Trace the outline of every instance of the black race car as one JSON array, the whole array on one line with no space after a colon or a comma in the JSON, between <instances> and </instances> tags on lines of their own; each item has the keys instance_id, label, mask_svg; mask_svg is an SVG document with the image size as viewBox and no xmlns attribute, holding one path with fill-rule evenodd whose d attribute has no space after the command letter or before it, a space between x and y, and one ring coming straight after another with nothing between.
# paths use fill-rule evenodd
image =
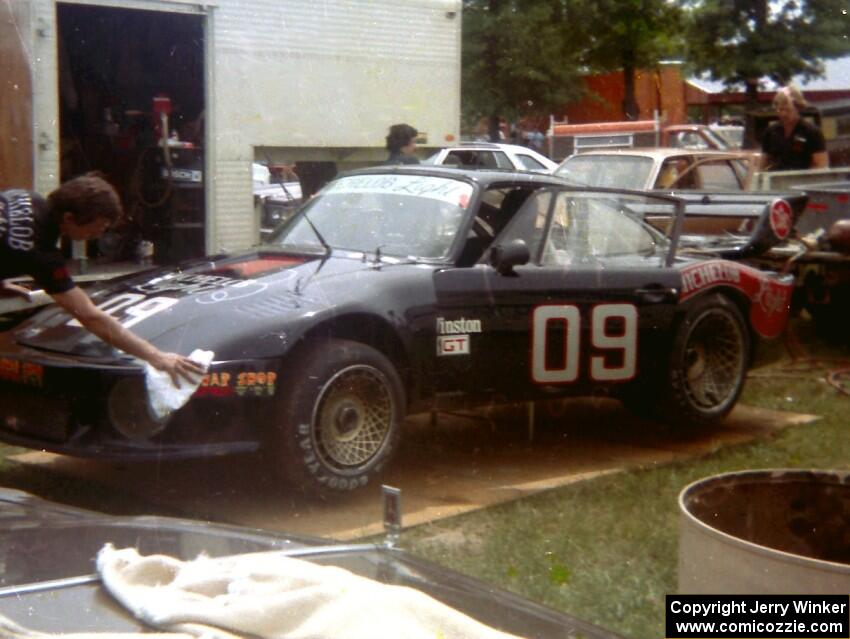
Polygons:
<instances>
[{"instance_id":1,"label":"black race car","mask_svg":"<svg viewBox=\"0 0 850 639\"><path fill-rule=\"evenodd\" d=\"M212 368L188 404L163 421L151 418L141 365L84 330L59 308L48 308L3 336L0 352L0 440L71 455L131 459L164 459L262 451L295 489L340 492L363 486L379 472L397 447L405 414L489 402L546 399L570 395L614 394L635 410L685 425L720 420L738 399L757 339L777 336L786 325L791 279L756 270L731 259L762 251L786 237L806 197L749 199L746 206L757 211L755 230L744 239L682 248L680 235L686 207L684 200L627 191L577 188L551 176L492 171L472 172L434 167L381 167L348 174L333 181L258 249L238 255L220 255L105 282L89 290L97 305L161 348L188 354L197 347L215 351Z\"/></svg>"}]
</instances>

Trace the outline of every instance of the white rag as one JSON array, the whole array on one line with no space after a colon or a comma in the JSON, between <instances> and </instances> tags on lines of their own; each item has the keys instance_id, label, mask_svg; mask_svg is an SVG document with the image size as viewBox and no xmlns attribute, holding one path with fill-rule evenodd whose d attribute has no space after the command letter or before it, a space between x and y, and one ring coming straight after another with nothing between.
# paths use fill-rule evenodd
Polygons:
<instances>
[{"instance_id":1,"label":"white rag","mask_svg":"<svg viewBox=\"0 0 850 639\"><path fill-rule=\"evenodd\" d=\"M164 555L140 556L135 548L116 549L108 543L97 555L97 568L105 588L139 620L165 632L184 633L197 637L224 639L245 635L272 639L519 639L481 623L413 588L383 584L334 566L324 566L286 556L278 552L265 552L218 558L201 557L186 562Z\"/></svg>"},{"instance_id":2,"label":"white rag","mask_svg":"<svg viewBox=\"0 0 850 639\"><path fill-rule=\"evenodd\" d=\"M192 375L192 381L181 378L179 387L174 385L170 375L166 372L158 370L148 363L145 363L145 378L148 397L148 407L151 417L158 422L165 419L169 414L185 405L201 383L204 374ZM205 372L214 358L214 352L198 349L197 348L188 357L203 366Z\"/></svg>"}]
</instances>

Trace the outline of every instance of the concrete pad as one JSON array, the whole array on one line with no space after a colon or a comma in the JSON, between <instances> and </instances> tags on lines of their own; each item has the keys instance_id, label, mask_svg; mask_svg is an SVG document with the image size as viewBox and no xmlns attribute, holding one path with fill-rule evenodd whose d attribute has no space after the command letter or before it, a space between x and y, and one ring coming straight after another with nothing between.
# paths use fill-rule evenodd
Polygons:
<instances>
[{"instance_id":1,"label":"concrete pad","mask_svg":"<svg viewBox=\"0 0 850 639\"><path fill-rule=\"evenodd\" d=\"M428 414L408 418L397 458L381 480L402 490L403 525L410 526L463 513L577 481L634 468L661 465L714 452L720 448L765 438L780 429L817 420L816 416L765 410L740 405L719 427L697 430L662 430L657 424L636 419L613 400L585 399L538 404L534 410L534 424L530 427L528 406L518 405L440 415L435 425ZM149 513L165 512L188 517L346 540L382 533L379 485L326 502L291 496L253 456L188 461L121 464L76 459L39 452L29 452L10 458L18 463L35 464L46 471L67 474L122 490L150 506Z\"/></svg>"}]
</instances>

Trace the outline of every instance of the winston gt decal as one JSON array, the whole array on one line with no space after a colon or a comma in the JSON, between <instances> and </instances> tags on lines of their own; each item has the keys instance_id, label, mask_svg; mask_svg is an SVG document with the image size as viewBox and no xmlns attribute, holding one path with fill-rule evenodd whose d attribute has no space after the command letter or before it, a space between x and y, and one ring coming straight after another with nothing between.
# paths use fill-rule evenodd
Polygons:
<instances>
[{"instance_id":1,"label":"winston gt decal","mask_svg":"<svg viewBox=\"0 0 850 639\"><path fill-rule=\"evenodd\" d=\"M470 335L442 335L437 337L437 356L466 355L470 354Z\"/></svg>"},{"instance_id":2,"label":"winston gt decal","mask_svg":"<svg viewBox=\"0 0 850 639\"><path fill-rule=\"evenodd\" d=\"M442 317L436 317L436 330L439 335L455 335L469 333L482 333L482 328L480 319L467 319L462 317L455 320L447 320Z\"/></svg>"}]
</instances>

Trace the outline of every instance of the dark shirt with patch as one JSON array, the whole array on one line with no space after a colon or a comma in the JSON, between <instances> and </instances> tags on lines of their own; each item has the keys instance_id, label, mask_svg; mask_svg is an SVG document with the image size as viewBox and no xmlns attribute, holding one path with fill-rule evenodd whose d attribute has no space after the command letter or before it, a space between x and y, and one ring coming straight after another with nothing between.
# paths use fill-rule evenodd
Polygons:
<instances>
[{"instance_id":1,"label":"dark shirt with patch","mask_svg":"<svg viewBox=\"0 0 850 639\"><path fill-rule=\"evenodd\" d=\"M762 141L762 149L769 159L768 169L773 171L786 170L799 170L811 168L813 154L825 151L825 141L820 129L814 124L801 118L794 127L790 137L786 137L781 122L774 122L769 125L764 134Z\"/></svg>"},{"instance_id":2,"label":"dark shirt with patch","mask_svg":"<svg viewBox=\"0 0 850 639\"><path fill-rule=\"evenodd\" d=\"M400 152L391 152L384 164L387 165L405 165L420 164L418 157L406 155Z\"/></svg>"},{"instance_id":3,"label":"dark shirt with patch","mask_svg":"<svg viewBox=\"0 0 850 639\"><path fill-rule=\"evenodd\" d=\"M50 294L63 293L75 288L75 284L66 267L64 258L57 246L60 233L58 225L52 221L48 203L38 195L25 190L9 190L0 192L0 279L22 276L30 276L38 286Z\"/></svg>"}]
</instances>

